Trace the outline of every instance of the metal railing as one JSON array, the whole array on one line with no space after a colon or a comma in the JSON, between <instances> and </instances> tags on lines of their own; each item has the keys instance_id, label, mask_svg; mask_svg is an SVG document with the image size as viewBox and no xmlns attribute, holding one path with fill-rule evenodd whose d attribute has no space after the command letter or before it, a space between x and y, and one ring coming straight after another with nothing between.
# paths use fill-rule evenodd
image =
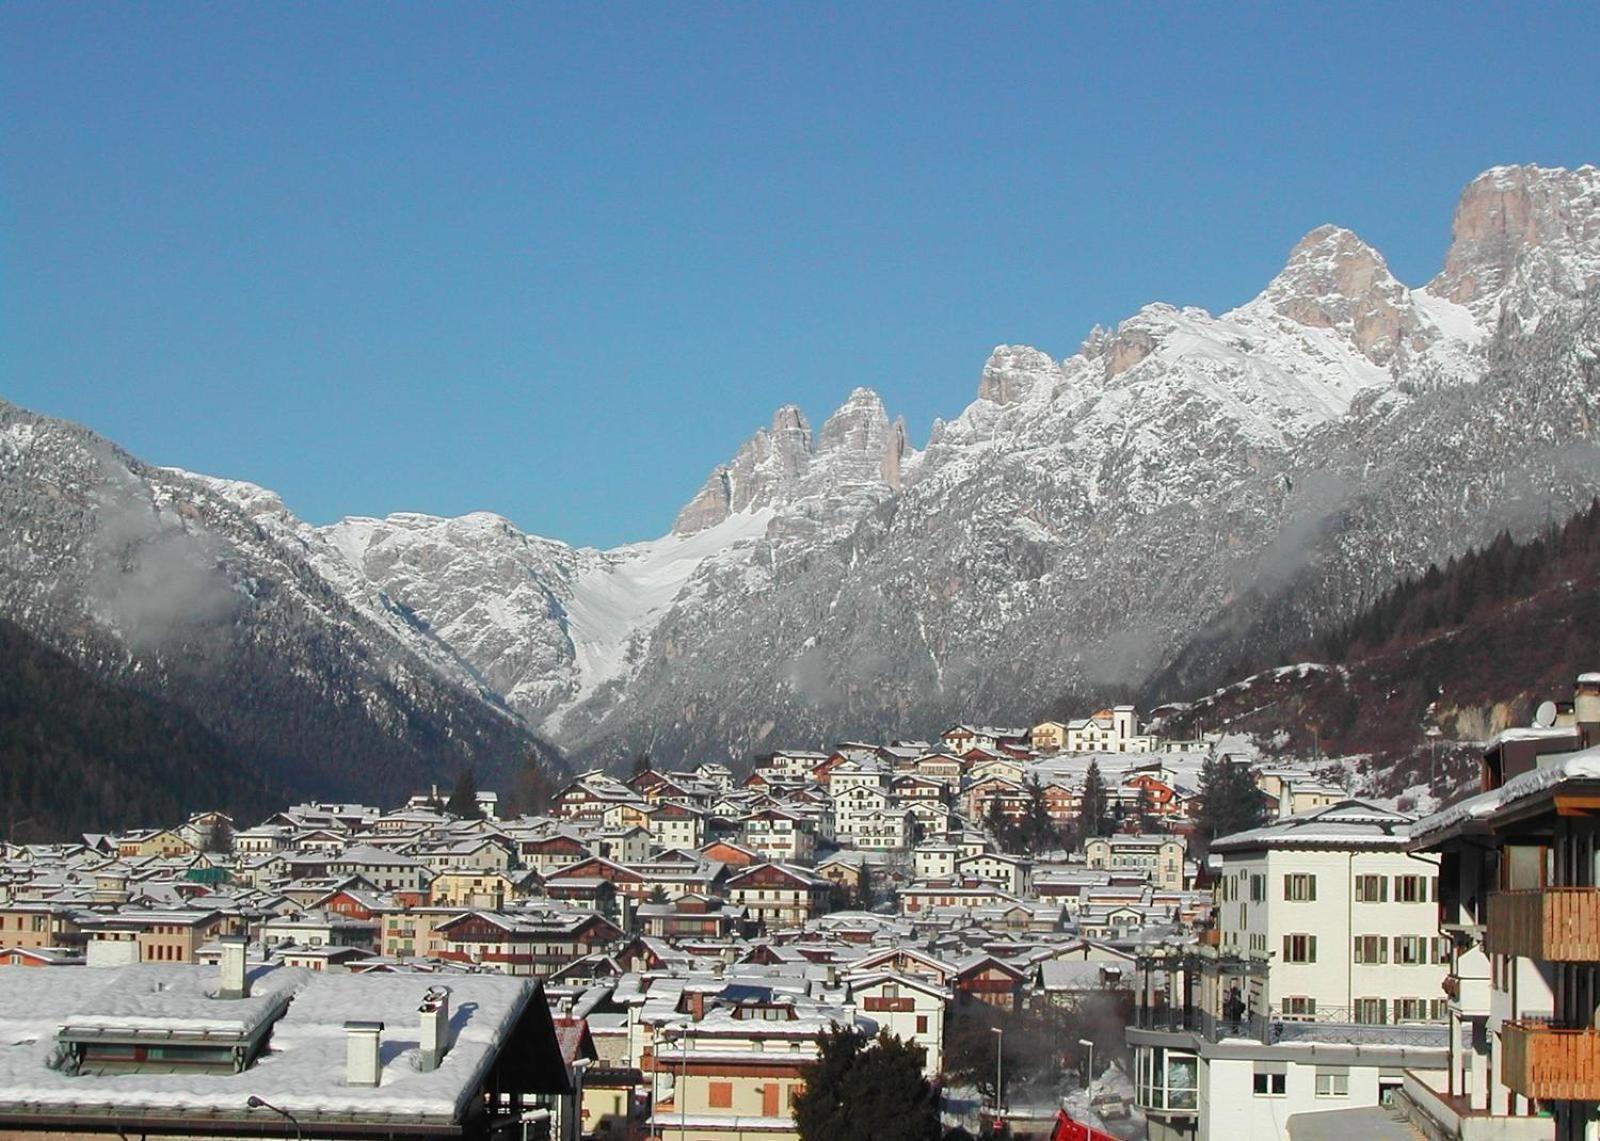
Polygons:
<instances>
[{"instance_id":1,"label":"metal railing","mask_svg":"<svg viewBox=\"0 0 1600 1141\"><path fill-rule=\"evenodd\" d=\"M1314 1014L1288 1016L1247 1011L1236 1018L1228 1018L1200 1008L1148 1003L1135 1009L1135 1028L1155 1031L1196 1033L1212 1044L1227 1038L1242 1038L1264 1043L1297 1042L1385 1046L1448 1047L1448 1025L1442 1021L1365 1022L1356 1020L1356 1011L1347 1007L1321 1007Z\"/></svg>"}]
</instances>

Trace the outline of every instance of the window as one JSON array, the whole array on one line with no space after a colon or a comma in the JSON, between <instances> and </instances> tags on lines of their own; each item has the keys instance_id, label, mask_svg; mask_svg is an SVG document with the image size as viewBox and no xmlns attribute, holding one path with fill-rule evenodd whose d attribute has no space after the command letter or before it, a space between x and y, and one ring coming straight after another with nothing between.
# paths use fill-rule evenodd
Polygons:
<instances>
[{"instance_id":1,"label":"window","mask_svg":"<svg viewBox=\"0 0 1600 1141\"><path fill-rule=\"evenodd\" d=\"M1428 956L1428 944L1433 942L1432 938L1421 936L1395 936L1393 940L1394 950L1394 960L1396 964L1409 965L1426 964Z\"/></svg>"},{"instance_id":2,"label":"window","mask_svg":"<svg viewBox=\"0 0 1600 1141\"><path fill-rule=\"evenodd\" d=\"M1348 1069L1343 1067L1318 1067L1315 1076L1315 1096L1320 1098L1329 1097L1349 1097L1349 1078Z\"/></svg>"},{"instance_id":3,"label":"window","mask_svg":"<svg viewBox=\"0 0 1600 1141\"><path fill-rule=\"evenodd\" d=\"M1264 1071L1258 1068L1254 1075L1254 1093L1258 1096L1267 1096L1280 1097L1286 1095L1286 1071L1280 1070Z\"/></svg>"},{"instance_id":4,"label":"window","mask_svg":"<svg viewBox=\"0 0 1600 1141\"><path fill-rule=\"evenodd\" d=\"M1437 965L1450 965L1452 957L1452 946L1450 938L1445 936L1439 936L1432 940L1433 954L1432 962Z\"/></svg>"},{"instance_id":5,"label":"window","mask_svg":"<svg viewBox=\"0 0 1600 1141\"><path fill-rule=\"evenodd\" d=\"M1138 1103L1144 1107L1160 1110L1196 1110L1198 1102L1198 1063L1195 1055L1160 1047L1139 1050L1137 1056Z\"/></svg>"},{"instance_id":6,"label":"window","mask_svg":"<svg viewBox=\"0 0 1600 1141\"><path fill-rule=\"evenodd\" d=\"M1394 894L1396 902L1405 903L1427 902L1427 877L1419 875L1396 875L1394 879Z\"/></svg>"},{"instance_id":7,"label":"window","mask_svg":"<svg viewBox=\"0 0 1600 1141\"><path fill-rule=\"evenodd\" d=\"M916 1032L919 1034L925 1034L928 1030L928 1015L916 1015Z\"/></svg>"},{"instance_id":8,"label":"window","mask_svg":"<svg viewBox=\"0 0 1600 1141\"><path fill-rule=\"evenodd\" d=\"M1386 963L1388 959L1388 943L1385 937L1376 935L1354 936L1352 961L1356 964L1364 964L1369 965Z\"/></svg>"},{"instance_id":9,"label":"window","mask_svg":"<svg viewBox=\"0 0 1600 1141\"><path fill-rule=\"evenodd\" d=\"M1283 938L1283 949L1282 958L1285 963L1312 963L1316 961L1316 936L1307 934L1286 934Z\"/></svg>"},{"instance_id":10,"label":"window","mask_svg":"<svg viewBox=\"0 0 1600 1141\"><path fill-rule=\"evenodd\" d=\"M1265 876L1253 874L1250 877L1250 900L1256 902L1264 902L1266 898Z\"/></svg>"},{"instance_id":11,"label":"window","mask_svg":"<svg viewBox=\"0 0 1600 1141\"><path fill-rule=\"evenodd\" d=\"M1379 1025L1387 1023L1387 1000L1379 998L1357 998L1354 1004L1355 1022L1361 1024L1373 1024Z\"/></svg>"},{"instance_id":12,"label":"window","mask_svg":"<svg viewBox=\"0 0 1600 1141\"><path fill-rule=\"evenodd\" d=\"M1283 899L1290 901L1314 901L1316 897L1316 878L1313 874L1296 873L1283 875Z\"/></svg>"},{"instance_id":13,"label":"window","mask_svg":"<svg viewBox=\"0 0 1600 1141\"><path fill-rule=\"evenodd\" d=\"M1296 1019L1303 1020L1311 1018L1315 1015L1315 998L1307 996L1285 996L1282 1000L1282 1013L1285 1019Z\"/></svg>"},{"instance_id":14,"label":"window","mask_svg":"<svg viewBox=\"0 0 1600 1141\"><path fill-rule=\"evenodd\" d=\"M732 1108L732 1083L724 1081L713 1081L708 1084L708 1105L712 1108Z\"/></svg>"},{"instance_id":15,"label":"window","mask_svg":"<svg viewBox=\"0 0 1600 1141\"><path fill-rule=\"evenodd\" d=\"M1396 1022L1405 1022L1426 1021L1428 1017L1428 1001L1421 998L1396 998L1394 1002L1394 1017Z\"/></svg>"},{"instance_id":16,"label":"window","mask_svg":"<svg viewBox=\"0 0 1600 1141\"><path fill-rule=\"evenodd\" d=\"M1387 877L1379 875L1362 875L1355 878L1355 901L1360 902L1386 902L1388 898L1387 889Z\"/></svg>"}]
</instances>

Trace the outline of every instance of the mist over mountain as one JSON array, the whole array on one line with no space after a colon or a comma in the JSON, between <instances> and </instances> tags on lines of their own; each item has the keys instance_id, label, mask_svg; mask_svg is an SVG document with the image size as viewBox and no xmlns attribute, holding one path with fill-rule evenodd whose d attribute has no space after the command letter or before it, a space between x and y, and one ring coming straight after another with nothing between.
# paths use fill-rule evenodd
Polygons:
<instances>
[{"instance_id":1,"label":"mist over mountain","mask_svg":"<svg viewBox=\"0 0 1600 1141\"><path fill-rule=\"evenodd\" d=\"M1523 535L1580 507L1600 489L1595 405L1600 385L1600 170L1500 167L1479 176L1463 191L1442 272L1420 289L1396 281L1379 252L1337 225L1311 229L1259 295L1226 314L1151 304L1060 361L1027 346L997 347L980 373L975 399L917 448L874 392L858 387L818 430L788 406L717 468L661 538L600 552L522 533L498 516L352 518L318 529L295 519L269 491L140 465L89 433L0 405L0 612L104 674L206 706L227 729L262 690L284 693L284 709L322 709L359 748L284 750L260 733L258 754L286 779L391 788L458 764L505 769L541 733L582 761L614 761L647 750L660 759L724 759L801 742L934 732L953 719L1027 720L1072 694L1129 693L1152 703L1206 689L1241 660L1288 649L1354 613L1401 577L1509 530Z\"/></svg>"}]
</instances>

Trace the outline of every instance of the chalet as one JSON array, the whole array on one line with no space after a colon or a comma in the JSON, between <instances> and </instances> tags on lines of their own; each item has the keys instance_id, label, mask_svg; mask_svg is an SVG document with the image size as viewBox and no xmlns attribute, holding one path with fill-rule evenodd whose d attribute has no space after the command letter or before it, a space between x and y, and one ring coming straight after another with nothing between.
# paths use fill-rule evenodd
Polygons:
<instances>
[{"instance_id":1,"label":"chalet","mask_svg":"<svg viewBox=\"0 0 1600 1141\"><path fill-rule=\"evenodd\" d=\"M893 796L904 802L920 801L945 802L949 794L946 786L943 782L930 777L913 773L906 773L894 777L890 783L890 791Z\"/></svg>"},{"instance_id":2,"label":"chalet","mask_svg":"<svg viewBox=\"0 0 1600 1141\"><path fill-rule=\"evenodd\" d=\"M958 724L941 733L941 740L954 754L961 755L974 748L994 750L1003 744L1026 745L1030 742L1030 732L1027 728L984 726Z\"/></svg>"},{"instance_id":3,"label":"chalet","mask_svg":"<svg viewBox=\"0 0 1600 1141\"><path fill-rule=\"evenodd\" d=\"M621 930L604 917L590 912L530 911L509 912L472 911L458 916L438 926L438 934L444 945L442 957L470 962L511 975L545 976L570 962L611 944L621 936Z\"/></svg>"},{"instance_id":4,"label":"chalet","mask_svg":"<svg viewBox=\"0 0 1600 1141\"><path fill-rule=\"evenodd\" d=\"M572 835L558 833L547 836L518 838L515 844L519 857L524 866L545 875L590 858L593 854L590 849Z\"/></svg>"},{"instance_id":5,"label":"chalet","mask_svg":"<svg viewBox=\"0 0 1600 1141\"><path fill-rule=\"evenodd\" d=\"M769 927L798 925L826 911L831 889L829 881L806 869L784 864L763 864L750 867L729 877L726 884L727 897L735 904L744 908L752 919Z\"/></svg>"},{"instance_id":6,"label":"chalet","mask_svg":"<svg viewBox=\"0 0 1600 1141\"><path fill-rule=\"evenodd\" d=\"M753 848L747 847L725 839L718 839L706 844L699 849L701 855L707 860L716 862L733 869L743 868L762 861L762 855Z\"/></svg>"},{"instance_id":7,"label":"chalet","mask_svg":"<svg viewBox=\"0 0 1600 1141\"><path fill-rule=\"evenodd\" d=\"M1026 972L991 955L980 955L957 964L951 983L958 1003L980 1001L1003 1010L1014 1011L1020 1009L1023 994L1029 979Z\"/></svg>"},{"instance_id":8,"label":"chalet","mask_svg":"<svg viewBox=\"0 0 1600 1141\"><path fill-rule=\"evenodd\" d=\"M698 894L686 894L668 903L639 905L637 912L643 932L649 936L674 940L689 938L731 938L747 934L744 908L729 905L719 898Z\"/></svg>"}]
</instances>

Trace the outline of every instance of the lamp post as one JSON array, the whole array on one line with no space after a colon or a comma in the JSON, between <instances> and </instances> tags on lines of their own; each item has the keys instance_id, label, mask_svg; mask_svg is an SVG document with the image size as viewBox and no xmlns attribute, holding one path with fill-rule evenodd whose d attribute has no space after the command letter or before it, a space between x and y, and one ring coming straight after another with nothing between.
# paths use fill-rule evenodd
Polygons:
<instances>
[{"instance_id":1,"label":"lamp post","mask_svg":"<svg viewBox=\"0 0 1600 1141\"><path fill-rule=\"evenodd\" d=\"M246 1104L248 1108L253 1109L265 1108L285 1118L294 1127L296 1141L302 1141L302 1132L300 1123L294 1115L283 1109L266 1101L258 1096L252 1095L247 1098Z\"/></svg>"},{"instance_id":2,"label":"lamp post","mask_svg":"<svg viewBox=\"0 0 1600 1141\"><path fill-rule=\"evenodd\" d=\"M1003 1039L1004 1029L1000 1027L992 1027L990 1031L997 1036L996 1055L996 1075L995 1114L997 1121L1001 1112L1002 1106L1003 1072Z\"/></svg>"},{"instance_id":3,"label":"lamp post","mask_svg":"<svg viewBox=\"0 0 1600 1141\"><path fill-rule=\"evenodd\" d=\"M1094 1074L1093 1060L1094 1058L1094 1044L1092 1040L1080 1038L1078 1041L1079 1046L1087 1047L1088 1053L1088 1067L1086 1075L1085 1090L1087 1091L1093 1080Z\"/></svg>"}]
</instances>

